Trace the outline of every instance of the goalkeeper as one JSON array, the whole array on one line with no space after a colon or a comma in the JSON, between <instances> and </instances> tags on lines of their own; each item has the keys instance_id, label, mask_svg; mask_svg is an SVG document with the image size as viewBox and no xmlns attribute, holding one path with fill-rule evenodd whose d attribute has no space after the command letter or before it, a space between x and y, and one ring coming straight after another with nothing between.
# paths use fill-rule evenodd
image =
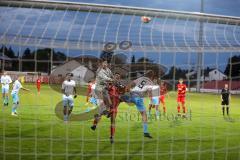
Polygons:
<instances>
[{"instance_id":1,"label":"goalkeeper","mask_svg":"<svg viewBox=\"0 0 240 160\"><path fill-rule=\"evenodd\" d=\"M108 64L106 60L103 60L101 64L101 67L98 69L96 79L96 87L95 92L99 101L99 113L94 117L104 115L109 115L109 109L112 104L108 91L108 84L113 82L113 75L111 71L108 67Z\"/></svg>"}]
</instances>

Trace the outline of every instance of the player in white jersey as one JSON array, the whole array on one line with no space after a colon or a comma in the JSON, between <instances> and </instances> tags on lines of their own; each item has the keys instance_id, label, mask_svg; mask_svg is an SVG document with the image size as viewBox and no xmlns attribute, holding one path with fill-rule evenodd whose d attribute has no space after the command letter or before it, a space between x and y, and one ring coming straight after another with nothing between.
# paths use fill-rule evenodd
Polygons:
<instances>
[{"instance_id":1,"label":"player in white jersey","mask_svg":"<svg viewBox=\"0 0 240 160\"><path fill-rule=\"evenodd\" d=\"M153 82L153 86L152 84L149 94L150 101L149 106L149 111L148 113L150 117L151 115L151 108L156 108L156 118L159 119L159 105L160 89L159 82L157 78L154 78Z\"/></svg>"},{"instance_id":2,"label":"player in white jersey","mask_svg":"<svg viewBox=\"0 0 240 160\"><path fill-rule=\"evenodd\" d=\"M99 113L96 115L94 116L108 115L109 117L109 111L110 107L112 104L110 97L108 93L108 84L114 81L112 72L111 71L108 67L108 64L106 60L103 60L101 64L101 67L98 69L96 77L96 83L95 92L99 101Z\"/></svg>"},{"instance_id":3,"label":"player in white jersey","mask_svg":"<svg viewBox=\"0 0 240 160\"><path fill-rule=\"evenodd\" d=\"M141 113L143 125L143 129L144 137L152 138L149 133L148 130L148 121L146 111L146 109L144 105L144 97L151 89L152 84L153 86L152 77L153 72L150 72L147 76L151 78L143 77L141 77L135 80L131 86L135 86L130 89L130 96L125 96L127 95L122 96L121 99L126 102L134 103L136 106L139 112Z\"/></svg>"},{"instance_id":4,"label":"player in white jersey","mask_svg":"<svg viewBox=\"0 0 240 160\"><path fill-rule=\"evenodd\" d=\"M8 105L9 95L8 96L9 90L9 86L11 82L12 84L12 80L10 76L5 73L7 72L3 71L3 75L1 77L2 90L2 94L3 102L4 106L7 106Z\"/></svg>"},{"instance_id":5,"label":"player in white jersey","mask_svg":"<svg viewBox=\"0 0 240 160\"><path fill-rule=\"evenodd\" d=\"M77 97L76 92L76 84L74 80L72 80L73 75L72 73L68 73L66 76L66 80L62 83L62 91L63 95L62 96L64 109L63 110L64 117L64 121L67 122L70 115L72 111L74 104L74 103L73 99Z\"/></svg>"},{"instance_id":6,"label":"player in white jersey","mask_svg":"<svg viewBox=\"0 0 240 160\"><path fill-rule=\"evenodd\" d=\"M11 115L16 116L17 116L17 110L19 103L19 97L18 93L19 95L19 90L22 89L28 91L30 90L25 88L24 88L21 83L20 80L22 78L18 77L13 84L13 88L11 93L13 104L12 108L12 112Z\"/></svg>"}]
</instances>

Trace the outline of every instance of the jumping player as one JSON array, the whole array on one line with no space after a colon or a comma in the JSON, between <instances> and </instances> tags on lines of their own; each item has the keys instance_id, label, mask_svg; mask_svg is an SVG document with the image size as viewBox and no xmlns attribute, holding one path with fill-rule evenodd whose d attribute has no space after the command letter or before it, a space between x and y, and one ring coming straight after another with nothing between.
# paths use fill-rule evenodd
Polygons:
<instances>
[{"instance_id":1,"label":"jumping player","mask_svg":"<svg viewBox=\"0 0 240 160\"><path fill-rule=\"evenodd\" d=\"M76 98L77 97L76 92L76 84L74 80L72 80L73 75L72 73L68 73L66 76L66 80L62 83L62 89L63 97L62 95L63 101L64 110L63 108L64 120L64 122L67 122L70 115L72 111L74 105L73 98Z\"/></svg>"},{"instance_id":2,"label":"jumping player","mask_svg":"<svg viewBox=\"0 0 240 160\"><path fill-rule=\"evenodd\" d=\"M141 77L132 82L129 86L131 86L130 93L130 97L129 95L125 95L120 98L125 102L130 103L134 103L136 106L142 117L143 129L144 137L151 138L152 138L148 131L148 121L146 112L146 108L144 105L144 95L148 92L150 91L151 87L153 84L152 80L151 80L153 76L153 72L152 71L145 75L148 77Z\"/></svg>"},{"instance_id":3,"label":"jumping player","mask_svg":"<svg viewBox=\"0 0 240 160\"><path fill-rule=\"evenodd\" d=\"M17 110L19 103L19 98L18 93L19 95L19 90L22 89L27 91L31 91L30 90L23 87L20 81L21 77L18 77L13 84L13 88L11 93L13 104L12 108L12 112L11 115L13 116L17 116Z\"/></svg>"},{"instance_id":4,"label":"jumping player","mask_svg":"<svg viewBox=\"0 0 240 160\"><path fill-rule=\"evenodd\" d=\"M230 94L231 96L228 86L228 84L225 84L225 85L221 92L221 98L222 102L221 100L222 110L223 116L225 116L225 105L226 107L226 111L228 116L229 114L229 102L231 98Z\"/></svg>"},{"instance_id":5,"label":"jumping player","mask_svg":"<svg viewBox=\"0 0 240 160\"><path fill-rule=\"evenodd\" d=\"M177 107L178 115L181 115L180 110L182 106L183 115L185 116L186 111L185 100L185 99L187 88L185 84L183 84L183 79L181 78L180 77L179 82L177 86L178 94L177 101L178 105Z\"/></svg>"},{"instance_id":6,"label":"jumping player","mask_svg":"<svg viewBox=\"0 0 240 160\"><path fill-rule=\"evenodd\" d=\"M120 100L120 95L121 93L119 89L120 86L119 85L121 84L117 84L117 86L116 86L112 84L112 85L109 86L109 93L111 98L112 104L110 108L111 115L111 119L110 134L110 142L112 143L114 142L115 128L116 118L118 110L118 107L121 101ZM119 73L115 73L114 77L116 81L117 80L120 83L120 81L121 77Z\"/></svg>"},{"instance_id":7,"label":"jumping player","mask_svg":"<svg viewBox=\"0 0 240 160\"><path fill-rule=\"evenodd\" d=\"M9 97L8 93L9 95L9 86L12 82L11 77L8 75L7 74L5 71L3 71L3 75L1 76L2 92L3 104L4 106L8 106Z\"/></svg>"},{"instance_id":8,"label":"jumping player","mask_svg":"<svg viewBox=\"0 0 240 160\"><path fill-rule=\"evenodd\" d=\"M109 113L109 109L112 103L110 97L108 93L108 83L112 83L114 81L113 79L113 75L111 71L108 67L108 64L106 60L103 60L100 67L97 72L96 81L96 87L95 92L99 101L99 111L98 115L94 115L96 116L100 116L103 114L108 115Z\"/></svg>"},{"instance_id":9,"label":"jumping player","mask_svg":"<svg viewBox=\"0 0 240 160\"><path fill-rule=\"evenodd\" d=\"M151 114L151 108L155 108L156 110L156 117L159 121L159 102L160 90L159 83L157 78L156 77L153 81L153 85L151 87L149 94L150 94L150 98L149 111L149 117Z\"/></svg>"},{"instance_id":10,"label":"jumping player","mask_svg":"<svg viewBox=\"0 0 240 160\"><path fill-rule=\"evenodd\" d=\"M120 103L120 93L119 88L112 83L109 83L108 86L108 90L109 94L112 104L110 107L111 118L110 135L110 142L112 143L114 142L115 128L115 121L117 114L117 109ZM101 118L101 116L95 116L95 118L93 122L93 125L91 127L92 130L95 130ZM116 73L115 73L114 77L115 79L120 81L120 74Z\"/></svg>"},{"instance_id":11,"label":"jumping player","mask_svg":"<svg viewBox=\"0 0 240 160\"><path fill-rule=\"evenodd\" d=\"M165 101L165 97L167 94L167 88L164 81L161 81L160 86L160 96L159 101L160 99L160 106L162 103L163 109L163 113L166 114L166 108Z\"/></svg>"}]
</instances>

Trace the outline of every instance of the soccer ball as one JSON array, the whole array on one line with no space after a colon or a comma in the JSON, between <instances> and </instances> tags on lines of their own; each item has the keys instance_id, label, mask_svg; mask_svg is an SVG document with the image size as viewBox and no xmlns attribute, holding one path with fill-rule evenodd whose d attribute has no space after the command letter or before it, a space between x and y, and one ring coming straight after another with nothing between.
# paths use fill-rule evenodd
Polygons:
<instances>
[{"instance_id":1,"label":"soccer ball","mask_svg":"<svg viewBox=\"0 0 240 160\"><path fill-rule=\"evenodd\" d=\"M146 16L142 16L141 19L142 22L145 23L149 23L151 20L151 18Z\"/></svg>"}]
</instances>

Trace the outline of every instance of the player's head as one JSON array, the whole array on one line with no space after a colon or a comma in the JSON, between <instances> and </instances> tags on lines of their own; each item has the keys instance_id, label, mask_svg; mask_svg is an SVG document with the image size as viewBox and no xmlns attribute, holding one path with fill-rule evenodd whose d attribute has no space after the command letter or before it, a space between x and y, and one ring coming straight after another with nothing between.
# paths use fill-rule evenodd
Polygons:
<instances>
[{"instance_id":1,"label":"player's head","mask_svg":"<svg viewBox=\"0 0 240 160\"><path fill-rule=\"evenodd\" d=\"M120 80L121 78L121 76L117 71L114 75L114 77L116 80Z\"/></svg>"},{"instance_id":2,"label":"player's head","mask_svg":"<svg viewBox=\"0 0 240 160\"><path fill-rule=\"evenodd\" d=\"M158 84L159 82L158 77L156 76L153 77L153 82L154 84Z\"/></svg>"},{"instance_id":3,"label":"player's head","mask_svg":"<svg viewBox=\"0 0 240 160\"><path fill-rule=\"evenodd\" d=\"M72 78L73 76L73 73L68 73L66 74L66 78L69 82Z\"/></svg>"},{"instance_id":4,"label":"player's head","mask_svg":"<svg viewBox=\"0 0 240 160\"><path fill-rule=\"evenodd\" d=\"M180 78L179 81L180 84L184 83L183 82L183 78Z\"/></svg>"},{"instance_id":5,"label":"player's head","mask_svg":"<svg viewBox=\"0 0 240 160\"><path fill-rule=\"evenodd\" d=\"M224 87L226 89L228 89L228 84L225 84Z\"/></svg>"},{"instance_id":6,"label":"player's head","mask_svg":"<svg viewBox=\"0 0 240 160\"><path fill-rule=\"evenodd\" d=\"M107 60L103 59L101 63L101 67L105 69L106 68L108 67L108 63Z\"/></svg>"}]
</instances>

